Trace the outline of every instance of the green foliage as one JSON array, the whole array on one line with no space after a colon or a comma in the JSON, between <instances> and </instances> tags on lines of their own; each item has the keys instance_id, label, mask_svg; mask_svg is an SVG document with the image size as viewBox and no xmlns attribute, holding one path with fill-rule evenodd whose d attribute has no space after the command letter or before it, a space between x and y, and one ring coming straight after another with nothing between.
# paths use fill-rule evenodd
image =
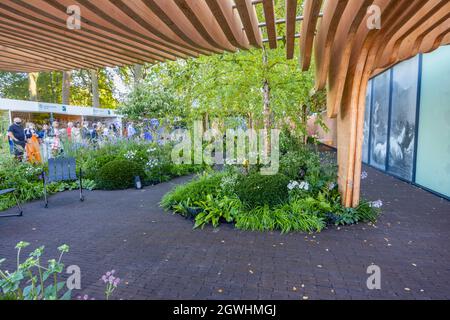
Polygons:
<instances>
[{"instance_id":1,"label":"green foliage","mask_svg":"<svg viewBox=\"0 0 450 320\"><path fill-rule=\"evenodd\" d=\"M258 207L242 214L237 217L236 222L236 228L246 230L266 231L279 230L284 233L299 231L306 232L320 232L326 225L325 220L315 215L308 214L300 210L296 204L286 204L271 210L268 206Z\"/></svg>"},{"instance_id":2,"label":"green foliage","mask_svg":"<svg viewBox=\"0 0 450 320\"><path fill-rule=\"evenodd\" d=\"M25 73L20 73L0 72L0 97L12 99L25 100L29 100L28 81L28 75ZM55 103L62 103L62 72L40 72L37 80L38 98L39 101ZM72 105L87 106L92 105L91 80L89 70L77 70L72 72L71 93L70 101ZM107 69L100 69L98 72L100 106L113 109L117 107L118 102L114 95L114 75L112 71Z\"/></svg>"},{"instance_id":3,"label":"green foliage","mask_svg":"<svg viewBox=\"0 0 450 320\"><path fill-rule=\"evenodd\" d=\"M205 200L196 202L197 207L203 211L197 215L196 214L194 228L203 227L208 224L212 224L214 228L220 224L220 220L223 220L229 223L234 221L234 219L239 213L241 209L242 205L239 199L235 198L230 198L226 196L219 198L214 198L212 195L208 194Z\"/></svg>"},{"instance_id":4,"label":"green foliage","mask_svg":"<svg viewBox=\"0 0 450 320\"><path fill-rule=\"evenodd\" d=\"M288 191L287 186L289 182L289 178L282 174L270 175L263 175L256 173L240 180L236 188L236 192L240 200L249 207L269 205L269 208L284 202L288 199Z\"/></svg>"},{"instance_id":5,"label":"green foliage","mask_svg":"<svg viewBox=\"0 0 450 320\"><path fill-rule=\"evenodd\" d=\"M70 300L71 296L71 290L67 290L64 294L62 291L65 286L65 281L58 282L58 276L64 272L64 264L61 262L63 255L69 251L68 245L63 245L58 248L60 254L58 259L54 259L48 260L47 266L42 266L41 261L41 257L44 252L44 246L39 247L30 253L28 258L23 262L20 261L20 252L31 244L22 241L16 245L17 255L16 270L12 272L0 270L0 300ZM5 261L5 259L0 259L0 264Z\"/></svg>"},{"instance_id":6,"label":"green foliage","mask_svg":"<svg viewBox=\"0 0 450 320\"><path fill-rule=\"evenodd\" d=\"M281 169L292 178L302 177L303 181L294 183L287 176L280 174L273 176L263 176L258 173L246 175L236 168L227 167L222 171L202 176L186 184L178 186L164 196L161 202L161 206L185 217L195 219L194 228L203 227L208 224L217 227L221 222L234 223L236 228L244 230L269 231L278 230L284 233L291 232L320 232L328 225L346 225L361 222L374 222L379 214L379 210L375 209L370 203L364 202L357 208L350 209L342 207L340 195L335 182L336 172L336 167L326 155L321 155L309 148L302 148L296 151L289 151L282 159Z\"/></svg>"},{"instance_id":7,"label":"green foliage","mask_svg":"<svg viewBox=\"0 0 450 320\"><path fill-rule=\"evenodd\" d=\"M96 182L98 187L102 189L111 190L126 189L132 187L136 176L144 176L143 170L137 165L133 162L128 160L113 160L102 167L99 171Z\"/></svg>"},{"instance_id":8,"label":"green foliage","mask_svg":"<svg viewBox=\"0 0 450 320\"><path fill-rule=\"evenodd\" d=\"M16 195L21 203L43 198L44 193L43 184L40 176L44 168L42 165L32 165L28 163L20 162L16 161L13 157L4 154L0 154L0 189L16 188ZM70 190L79 189L79 181L74 181L72 182L58 182L49 184L47 190L49 194ZM1 197L0 206L0 211L10 208L16 205L16 201L13 194L8 194ZM94 181L87 179L83 179L83 188L92 190L95 186Z\"/></svg>"},{"instance_id":9,"label":"green foliage","mask_svg":"<svg viewBox=\"0 0 450 320\"><path fill-rule=\"evenodd\" d=\"M208 195L215 195L219 192L221 180L222 180L223 174L219 173L214 174L204 174L200 176L188 183L183 185L180 185L176 187L162 198L161 205L164 209L169 210L173 208L177 204L182 203L189 200L190 203L194 204L205 200Z\"/></svg>"},{"instance_id":10,"label":"green foliage","mask_svg":"<svg viewBox=\"0 0 450 320\"><path fill-rule=\"evenodd\" d=\"M142 120L155 118L160 119L171 118L182 115L181 108L176 96L171 91L161 87L152 85L148 86L141 85L134 88L134 89L128 96L126 101L119 109L120 113L129 119L134 120Z\"/></svg>"}]
</instances>

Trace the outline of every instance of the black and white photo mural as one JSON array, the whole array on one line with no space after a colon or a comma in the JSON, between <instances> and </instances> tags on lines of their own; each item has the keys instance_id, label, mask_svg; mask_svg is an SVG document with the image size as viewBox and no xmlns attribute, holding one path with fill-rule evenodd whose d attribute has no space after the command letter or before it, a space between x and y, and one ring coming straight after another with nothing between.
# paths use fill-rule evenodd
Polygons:
<instances>
[{"instance_id":1,"label":"black and white photo mural","mask_svg":"<svg viewBox=\"0 0 450 320\"><path fill-rule=\"evenodd\" d=\"M392 99L389 141L389 158L387 171L406 180L411 181L413 176L413 166L415 147L416 117L417 98L419 63L419 58L416 57L397 65L393 69L392 84Z\"/></svg>"},{"instance_id":2,"label":"black and white photo mural","mask_svg":"<svg viewBox=\"0 0 450 320\"><path fill-rule=\"evenodd\" d=\"M450 45L441 47L430 53L418 55L411 59L402 62L374 77L369 82L366 97L366 111L365 109L362 155L363 162L385 172L450 199L450 49Z\"/></svg>"},{"instance_id":3,"label":"black and white photo mural","mask_svg":"<svg viewBox=\"0 0 450 320\"><path fill-rule=\"evenodd\" d=\"M365 164L369 162L369 146L370 124L371 102L372 84L372 80L370 80L367 87L366 100L365 107L364 126L363 139L362 156L362 160Z\"/></svg>"},{"instance_id":4,"label":"black and white photo mural","mask_svg":"<svg viewBox=\"0 0 450 320\"><path fill-rule=\"evenodd\" d=\"M373 99L372 103L370 139L371 140L370 153L370 164L375 167L382 170L386 170L387 143L388 131L389 108L390 88L390 76L391 72L388 70L373 79Z\"/></svg>"}]
</instances>

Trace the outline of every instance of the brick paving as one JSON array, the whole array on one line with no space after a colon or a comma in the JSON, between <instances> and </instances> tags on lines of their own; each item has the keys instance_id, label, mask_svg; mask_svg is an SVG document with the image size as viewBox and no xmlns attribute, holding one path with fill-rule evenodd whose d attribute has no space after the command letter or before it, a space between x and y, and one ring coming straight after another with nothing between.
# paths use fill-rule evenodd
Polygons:
<instances>
[{"instance_id":1,"label":"brick paving","mask_svg":"<svg viewBox=\"0 0 450 320\"><path fill-rule=\"evenodd\" d=\"M26 204L24 218L0 218L0 256L8 259L4 267L13 268L15 261L15 244L21 240L31 242L34 246L45 245L47 249L46 258L55 257L57 245L68 243L72 251L64 258L66 265L75 264L80 266L82 274L82 290L74 292L74 297L84 293L101 300L103 287L99 279L106 270L115 269L124 281L115 293L115 298L128 299L439 299L450 299L450 202L369 168L365 168L369 177L363 181L363 195L370 200L384 200L383 214L376 225L363 224L338 228L333 227L315 235L296 233L290 234L247 232L236 230L228 224L215 230L209 227L202 230L192 230L192 221L164 212L158 205L162 195L175 185L189 179L182 178L141 191L135 190L112 192L97 191L88 193L84 203L78 202L76 192L67 192L50 197L50 209L44 209L41 202ZM366 286L367 268L372 262L381 268L381 290L368 290Z\"/></svg>"}]
</instances>

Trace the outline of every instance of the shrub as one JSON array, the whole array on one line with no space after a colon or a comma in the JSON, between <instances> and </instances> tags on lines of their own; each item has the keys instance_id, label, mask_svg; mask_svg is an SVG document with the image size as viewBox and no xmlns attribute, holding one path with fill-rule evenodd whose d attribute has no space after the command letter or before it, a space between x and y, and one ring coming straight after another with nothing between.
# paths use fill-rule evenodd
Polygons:
<instances>
[{"instance_id":1,"label":"shrub","mask_svg":"<svg viewBox=\"0 0 450 320\"><path fill-rule=\"evenodd\" d=\"M290 203L282 206L272 209L267 206L262 207L258 207L247 212L241 214L236 217L236 228L243 230L270 231L279 230L283 233L298 231L307 232L320 232L326 225L324 219L314 215L298 212L290 206Z\"/></svg>"},{"instance_id":2,"label":"shrub","mask_svg":"<svg viewBox=\"0 0 450 320\"><path fill-rule=\"evenodd\" d=\"M84 163L83 168L84 176L89 179L95 179L97 174L103 166L112 161L116 159L117 155L113 154L106 154L104 155L98 155L100 156L90 158Z\"/></svg>"},{"instance_id":3,"label":"shrub","mask_svg":"<svg viewBox=\"0 0 450 320\"><path fill-rule=\"evenodd\" d=\"M205 174L197 178L186 184L178 186L164 196L161 202L161 206L167 210L172 209L174 205L187 202L188 201L193 204L205 200L208 195L216 196L220 190L220 184L224 173L215 173L213 174Z\"/></svg>"},{"instance_id":4,"label":"shrub","mask_svg":"<svg viewBox=\"0 0 450 320\"><path fill-rule=\"evenodd\" d=\"M133 186L135 176L143 177L144 173L142 169L138 165L131 161L125 160L115 160L108 163L101 168L96 178L96 182L98 187L102 189L111 190L125 189L129 188Z\"/></svg>"},{"instance_id":5,"label":"shrub","mask_svg":"<svg viewBox=\"0 0 450 320\"><path fill-rule=\"evenodd\" d=\"M308 170L308 167L317 164L315 162L310 160L315 156L310 152L305 149L303 149L299 151L290 151L285 154L280 160L280 172L288 177L293 180L303 180Z\"/></svg>"},{"instance_id":6,"label":"shrub","mask_svg":"<svg viewBox=\"0 0 450 320\"><path fill-rule=\"evenodd\" d=\"M230 198L226 196L218 198L214 198L212 195L207 195L206 200L197 202L198 207L202 210L195 218L195 223L194 228L203 227L210 222L215 228L220 224L220 220L223 220L229 223L234 221L235 217L239 214L242 205L239 199L235 198Z\"/></svg>"},{"instance_id":7,"label":"shrub","mask_svg":"<svg viewBox=\"0 0 450 320\"><path fill-rule=\"evenodd\" d=\"M258 174L253 174L249 176L241 178L236 187L236 192L241 201L250 208L267 205L270 207L277 205L284 202L289 198L287 185L289 184L289 178L282 174L270 175L267 176Z\"/></svg>"}]
</instances>

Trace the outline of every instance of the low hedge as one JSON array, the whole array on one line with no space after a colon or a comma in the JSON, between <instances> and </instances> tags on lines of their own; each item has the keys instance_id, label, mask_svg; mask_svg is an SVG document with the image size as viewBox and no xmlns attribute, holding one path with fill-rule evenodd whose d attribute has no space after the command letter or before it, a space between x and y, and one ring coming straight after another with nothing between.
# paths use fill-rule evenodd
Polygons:
<instances>
[{"instance_id":1,"label":"low hedge","mask_svg":"<svg viewBox=\"0 0 450 320\"><path fill-rule=\"evenodd\" d=\"M270 175L263 175L256 173L246 177L242 178L236 186L236 192L240 200L246 205L251 208L259 206L269 205L271 208L288 200L289 195L287 186L291 180L288 177L282 174Z\"/></svg>"},{"instance_id":2,"label":"low hedge","mask_svg":"<svg viewBox=\"0 0 450 320\"><path fill-rule=\"evenodd\" d=\"M126 189L132 187L136 176L144 177L145 174L141 167L134 162L126 160L114 160L104 165L100 170L96 178L96 182L97 186L101 189L108 190L115 190Z\"/></svg>"}]
</instances>

